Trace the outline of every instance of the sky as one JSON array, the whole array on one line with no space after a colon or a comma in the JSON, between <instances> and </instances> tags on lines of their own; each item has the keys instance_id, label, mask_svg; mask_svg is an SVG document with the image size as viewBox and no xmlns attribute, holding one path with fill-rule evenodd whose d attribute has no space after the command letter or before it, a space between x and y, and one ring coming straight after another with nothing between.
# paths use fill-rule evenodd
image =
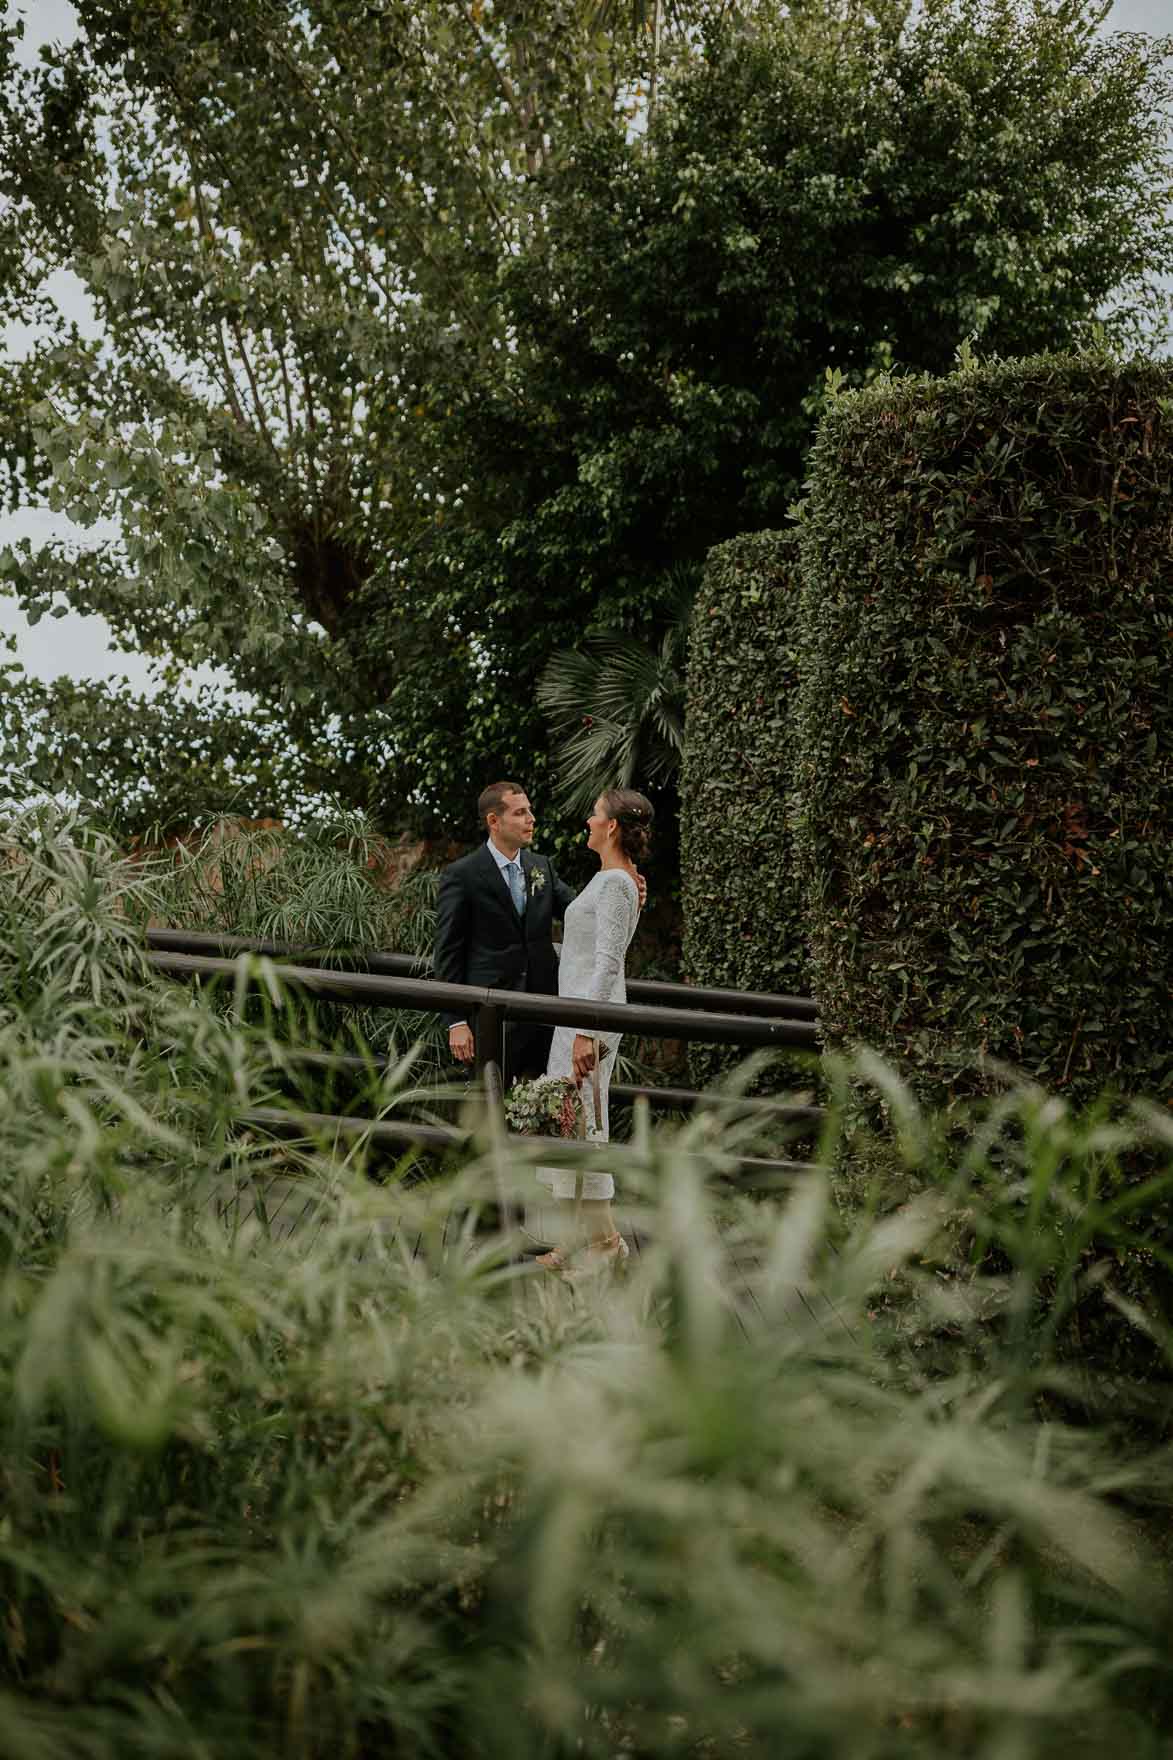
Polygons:
<instances>
[{"instance_id":1,"label":"sky","mask_svg":"<svg viewBox=\"0 0 1173 1760\"><path fill-rule=\"evenodd\" d=\"M63 675L95 680L125 676L139 690L153 689L148 662L139 655L121 653L112 648L104 619L70 613L59 619L46 618L32 629L14 602L0 594L0 644L7 635L15 640L15 656L31 675L47 680ZM0 0L0 9L6 17L15 14L25 18L24 58L33 63L43 43L68 41L76 32L76 19L70 0ZM1173 33L1173 0L1114 0L1106 29ZM39 541L52 536L78 536L66 521L44 509L30 508L0 518L0 550L21 537ZM95 328L84 292L74 277L61 273L51 285L60 307L85 330ZM11 326L0 332L0 351L25 353L35 338L25 327ZM227 675L203 668L188 681L188 688L204 681L228 685ZM111 530L100 526L83 535L86 542L100 542ZM6 657L0 645L0 661Z\"/></svg>"},{"instance_id":2,"label":"sky","mask_svg":"<svg viewBox=\"0 0 1173 1760\"><path fill-rule=\"evenodd\" d=\"M0 663L10 657L2 645L6 636L15 640L15 657L29 674L47 681L63 675L96 681L125 677L138 691L154 691L155 686L147 659L138 654L118 652L111 644L109 628L103 618L70 612L60 619L48 617L32 628L15 602L0 593ZM24 18L25 32L20 59L34 65L42 44L68 42L76 33L76 14L67 0L0 0L0 14ZM26 538L37 544L53 536L97 545L114 534L113 522L101 522L83 533L69 521L41 507L29 507L10 514L0 514L0 549ZM91 307L79 280L64 271L51 278L49 287L60 308L87 334L97 334ZM0 329L0 351L9 356L26 353L36 340L29 326L9 325ZM227 688L231 681L220 671L203 667L183 681L186 690L211 681Z\"/></svg>"}]
</instances>

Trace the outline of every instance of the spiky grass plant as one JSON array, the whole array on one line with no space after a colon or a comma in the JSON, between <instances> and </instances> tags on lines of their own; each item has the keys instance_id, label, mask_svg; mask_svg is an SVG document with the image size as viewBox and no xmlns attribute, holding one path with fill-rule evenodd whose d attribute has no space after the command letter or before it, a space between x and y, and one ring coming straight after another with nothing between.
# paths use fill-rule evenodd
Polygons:
<instances>
[{"instance_id":1,"label":"spiky grass plant","mask_svg":"<svg viewBox=\"0 0 1173 1760\"><path fill-rule=\"evenodd\" d=\"M1051 1350L1066 1254L1090 1226L1103 1254L1136 1212L1113 1213L1108 1163L1146 1145L1169 1192L1169 1146L1150 1117L1117 1119L1112 1140L1026 1090L947 1137L871 1064L847 1072L887 1086L908 1188L895 1210L840 1216L830 1175L812 1169L783 1201L721 1195L720 1178L759 1144L753 1116L701 1117L658 1135L644 1113L617 1173L645 1247L624 1280L570 1289L511 1263L507 1241L477 1225L561 1149L546 1141L520 1153L491 1128L443 1182L409 1181L365 1144L265 1142L241 1118L270 1092L272 1048L264 1032L142 973L116 899L125 881L110 851L89 848L98 892L65 887L78 835L62 827L12 844L0 877L0 932L36 921L21 863L33 847L57 956L0 966L0 1498L0 1752L14 1760L426 1756L795 1756L802 1760L1068 1760L1116 1746L1143 1760L1166 1756L1173 1678L1161 1536L1168 1532L1172 1460L1047 1401L1066 1372ZM997 1236L1000 1259L944 1280L958 1241ZM89 913L90 953L79 969L65 960L70 912ZM1010 1196L990 1131L1017 1152L1024 1189ZM414 1081L405 1067L382 1088L386 1108ZM833 1107L817 1161L831 1164L838 1132ZM1076 1218L1075 1235L1036 1226L1048 1214Z\"/></svg>"},{"instance_id":2,"label":"spiky grass plant","mask_svg":"<svg viewBox=\"0 0 1173 1760\"><path fill-rule=\"evenodd\" d=\"M419 895L429 877L409 871L392 887L385 882L394 858L385 838L357 811L342 811L304 824L296 833L277 823L253 825L234 821L214 822L189 839L143 849L153 865L155 903L179 926L304 944L320 950L387 947L391 933L411 939L418 922ZM430 951L430 942L402 947L402 951ZM401 888L405 886L411 900L406 909Z\"/></svg>"},{"instance_id":3,"label":"spiky grass plant","mask_svg":"<svg viewBox=\"0 0 1173 1760\"><path fill-rule=\"evenodd\" d=\"M194 931L237 935L303 947L330 964L348 954L391 951L430 956L434 937L436 871L407 869L388 882L393 852L363 814L342 811L291 830L281 825L211 824L191 839L142 850L145 878L132 897L141 920ZM363 1045L395 1061L415 1045L435 1076L451 1070L445 1030L433 1013L392 1014L382 1010L340 1010L323 1003L315 1009L299 1006L267 1022L271 1033L319 1051L338 1050L351 1055Z\"/></svg>"}]
</instances>

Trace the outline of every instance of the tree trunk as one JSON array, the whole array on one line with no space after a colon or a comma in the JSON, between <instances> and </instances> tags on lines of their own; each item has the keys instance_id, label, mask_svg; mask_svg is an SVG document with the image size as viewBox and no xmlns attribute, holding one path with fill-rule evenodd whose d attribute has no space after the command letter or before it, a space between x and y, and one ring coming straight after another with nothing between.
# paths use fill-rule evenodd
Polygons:
<instances>
[{"instance_id":1,"label":"tree trunk","mask_svg":"<svg viewBox=\"0 0 1173 1760\"><path fill-rule=\"evenodd\" d=\"M652 27L653 36L649 88L649 101L648 114L649 128L653 120L656 105L663 16L663 0L654 0Z\"/></svg>"}]
</instances>

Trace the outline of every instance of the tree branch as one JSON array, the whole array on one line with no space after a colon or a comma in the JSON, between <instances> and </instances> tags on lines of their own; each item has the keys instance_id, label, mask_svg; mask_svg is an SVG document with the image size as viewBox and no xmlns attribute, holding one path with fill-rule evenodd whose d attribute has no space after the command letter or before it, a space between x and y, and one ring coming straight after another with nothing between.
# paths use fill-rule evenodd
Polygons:
<instances>
[{"instance_id":1,"label":"tree branch","mask_svg":"<svg viewBox=\"0 0 1173 1760\"><path fill-rule=\"evenodd\" d=\"M225 391L236 420L241 427L248 430L250 426L240 403L223 336L223 319L218 318L214 327L217 346L224 373ZM194 159L188 146L189 164L192 171L192 186L201 233L211 237L211 228L203 200L201 183L195 169Z\"/></svg>"},{"instance_id":2,"label":"tree branch","mask_svg":"<svg viewBox=\"0 0 1173 1760\"><path fill-rule=\"evenodd\" d=\"M277 463L281 465L281 456L273 440L265 415L259 388L238 322L233 316L228 321L249 383L259 431ZM202 234L214 242L214 234L203 202L201 181L189 143L185 143L191 165ZM227 351L223 341L223 318L218 318L215 329L226 367L228 367ZM233 394L233 407L242 419L239 402Z\"/></svg>"},{"instance_id":3,"label":"tree branch","mask_svg":"<svg viewBox=\"0 0 1173 1760\"><path fill-rule=\"evenodd\" d=\"M492 52L492 46L481 32L471 10L462 5L458 8L475 41L485 55L520 132L524 133L528 124L517 91L505 70L499 66Z\"/></svg>"},{"instance_id":4,"label":"tree branch","mask_svg":"<svg viewBox=\"0 0 1173 1760\"><path fill-rule=\"evenodd\" d=\"M289 444L291 465L294 457L294 425L291 390L285 356L284 343L273 337L280 370Z\"/></svg>"},{"instance_id":5,"label":"tree branch","mask_svg":"<svg viewBox=\"0 0 1173 1760\"><path fill-rule=\"evenodd\" d=\"M455 305L473 330L479 332L482 328L474 311L470 308L458 283L454 283L448 270L436 260L424 232L408 216L406 230L422 256L439 268ZM319 186L319 192L340 230L385 298L391 303L392 295L376 272L364 246L354 244L325 186ZM358 171L378 188L385 188L349 135L336 119L327 115L327 124L345 148ZM325 114L315 94L304 78L298 65L289 55L281 42L266 38L266 44L273 56L280 59L305 96L321 114Z\"/></svg>"},{"instance_id":6,"label":"tree branch","mask_svg":"<svg viewBox=\"0 0 1173 1760\"><path fill-rule=\"evenodd\" d=\"M318 470L317 440L318 430L313 387L305 354L295 333L293 343L301 371L305 400L307 426L306 443L307 465L307 479L314 511L315 530L321 531L323 525L321 491Z\"/></svg>"}]
</instances>

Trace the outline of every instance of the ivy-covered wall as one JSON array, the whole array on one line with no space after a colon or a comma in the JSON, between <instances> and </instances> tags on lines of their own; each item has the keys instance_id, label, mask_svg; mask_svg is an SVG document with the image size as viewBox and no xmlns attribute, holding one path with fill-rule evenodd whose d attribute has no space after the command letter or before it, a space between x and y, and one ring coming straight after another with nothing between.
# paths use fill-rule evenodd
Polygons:
<instances>
[{"instance_id":1,"label":"ivy-covered wall","mask_svg":"<svg viewBox=\"0 0 1173 1760\"><path fill-rule=\"evenodd\" d=\"M693 614L690 634L681 817L685 973L696 984L809 995L802 914L787 823L791 765L790 709L797 678L794 625L798 596L796 534L792 531L749 534L711 550ZM690 1072L701 1087L740 1060L733 1047L691 1046Z\"/></svg>"},{"instance_id":2,"label":"ivy-covered wall","mask_svg":"<svg viewBox=\"0 0 1173 1760\"><path fill-rule=\"evenodd\" d=\"M798 854L805 891L812 985L830 1046L862 1041L899 1060L925 1092L943 1096L981 1087L980 1059L1004 1060L1057 1089L1086 1096L1110 1085L1154 1095L1170 1091L1173 1043L1173 365L1090 356L1038 358L964 368L945 380L892 380L835 400L819 428L801 533L803 664L795 721ZM781 829L773 856L761 846L737 890L747 898L773 863L786 869L786 894L756 915L765 946L798 944L791 834ZM706 895L693 883L692 912Z\"/></svg>"}]
</instances>

